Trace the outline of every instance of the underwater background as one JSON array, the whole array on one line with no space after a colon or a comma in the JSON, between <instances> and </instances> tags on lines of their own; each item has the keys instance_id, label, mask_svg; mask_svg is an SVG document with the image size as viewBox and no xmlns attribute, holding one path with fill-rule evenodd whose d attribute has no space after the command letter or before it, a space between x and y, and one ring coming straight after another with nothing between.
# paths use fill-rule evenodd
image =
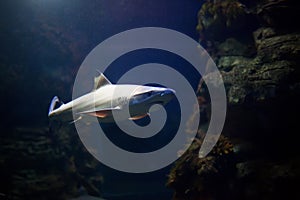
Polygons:
<instances>
[{"instance_id":1,"label":"underwater background","mask_svg":"<svg viewBox=\"0 0 300 200\"><path fill-rule=\"evenodd\" d=\"M94 197L108 199L132 200L136 199L177 200L236 199L300 199L298 191L300 171L299 142L297 138L299 126L300 75L299 62L300 47L299 18L300 9L298 0L155 0L151 1L135 0L18 0L1 0L0 5L0 38L1 42L0 67L1 116L0 129L0 199L88 199ZM69 101L72 97L72 87L78 70L86 55L97 45L109 37L123 31L135 28L148 26L169 28L184 33L200 43L208 52L215 62L222 74L226 88L228 105L225 126L217 144L207 157L198 159L198 152L204 132L200 128L197 137L188 151L173 164L159 171L143 174L130 174L117 171L103 165L91 156L82 144L73 125L52 125L47 116L50 101L54 95L59 95L62 100ZM116 82L127 66L156 61L172 65L185 65L171 56L160 56L155 52L140 52L116 62L114 68L107 72L112 83ZM206 89L196 89L201 82L199 76L192 76L199 102L202 107L201 118L209 120L210 112L209 96ZM169 138L160 137L157 145L164 145ZM181 70L191 74L187 66L182 66ZM118 138L110 138L118 143Z\"/></svg>"}]
</instances>

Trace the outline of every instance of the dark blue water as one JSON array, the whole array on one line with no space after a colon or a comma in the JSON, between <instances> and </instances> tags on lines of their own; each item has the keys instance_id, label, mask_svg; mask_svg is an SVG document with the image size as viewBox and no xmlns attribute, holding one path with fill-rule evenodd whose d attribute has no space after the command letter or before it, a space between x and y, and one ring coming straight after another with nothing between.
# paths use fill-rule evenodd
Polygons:
<instances>
[{"instance_id":1,"label":"dark blue water","mask_svg":"<svg viewBox=\"0 0 300 200\"><path fill-rule=\"evenodd\" d=\"M197 40L198 36L196 31L197 19L197 13L201 5L199 0L155 0L151 1L141 0L32 0L20 1L12 0L0 2L0 24L1 54L0 58L1 68L1 99L2 111L6 117L2 119L1 128L9 128L19 126L48 126L47 110L49 102L54 95L59 95L64 102L71 100L72 85L78 69L87 54L98 44L109 37L126 30L134 28L151 26L169 28L183 33ZM104 197L111 199L126 195L125 199L138 199L148 197L152 199L166 199L171 197L171 191L165 188L166 176L169 171L168 167L160 171L141 175L118 172L107 167L103 166L102 170L104 175L105 182L103 188ZM116 82L122 73L136 65L151 62L156 62L174 66L183 73L194 74L192 69L187 68L182 70L181 65L188 66L184 61L164 52L150 51L144 52L138 51L116 61L107 70L112 82ZM200 76L196 74L189 80L195 87ZM161 145L170 138L161 137Z\"/></svg>"},{"instance_id":2,"label":"dark blue water","mask_svg":"<svg viewBox=\"0 0 300 200\"><path fill-rule=\"evenodd\" d=\"M7 80L5 85L13 87L16 92L12 92L1 100L15 104L13 108L4 110L12 115L18 115L20 123L28 123L32 118L37 119L42 123L46 123L48 119L45 114L46 105L53 95L59 94L61 98L66 100L70 99L74 78L81 63L89 52L102 41L113 35L126 30L139 27L154 26L173 29L181 32L197 40L198 36L195 28L197 24L197 13L200 7L200 2L196 0L168 0L164 1L118 0L109 1L99 0L75 0L71 2L60 0L46 0L10 1L1 1L1 11L0 15L1 25L1 62L5 65L10 65L15 76L13 80ZM45 109L31 109L37 105ZM8 119L6 123L15 123ZM29 111L32 117L26 116Z\"/></svg>"}]
</instances>

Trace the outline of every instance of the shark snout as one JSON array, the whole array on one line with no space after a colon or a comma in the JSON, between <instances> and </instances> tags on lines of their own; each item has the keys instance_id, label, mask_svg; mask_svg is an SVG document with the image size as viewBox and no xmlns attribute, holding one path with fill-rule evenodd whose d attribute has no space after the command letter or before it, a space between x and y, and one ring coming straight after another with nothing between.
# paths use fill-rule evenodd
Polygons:
<instances>
[{"instance_id":1,"label":"shark snout","mask_svg":"<svg viewBox=\"0 0 300 200\"><path fill-rule=\"evenodd\" d=\"M167 103L175 97L175 92L176 94L175 90L169 88L165 88L164 90L159 92L159 96L157 98L153 99L155 103L155 101L157 101L163 103L161 104L165 104Z\"/></svg>"},{"instance_id":2,"label":"shark snout","mask_svg":"<svg viewBox=\"0 0 300 200\"><path fill-rule=\"evenodd\" d=\"M165 96L170 95L171 96L175 96L175 92L176 94L175 90L168 88L166 89L160 93L160 96Z\"/></svg>"}]
</instances>

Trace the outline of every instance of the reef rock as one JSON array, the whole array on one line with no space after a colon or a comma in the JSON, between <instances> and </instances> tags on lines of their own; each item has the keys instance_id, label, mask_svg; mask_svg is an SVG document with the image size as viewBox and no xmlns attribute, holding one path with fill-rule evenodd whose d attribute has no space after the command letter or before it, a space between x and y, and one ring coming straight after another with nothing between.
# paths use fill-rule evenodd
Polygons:
<instances>
[{"instance_id":1,"label":"reef rock","mask_svg":"<svg viewBox=\"0 0 300 200\"><path fill-rule=\"evenodd\" d=\"M86 192L93 195L99 196L102 180L102 176L98 173L97 166L97 161L93 160L79 143L75 143L71 138L77 136L75 131L74 133L71 128L61 128L58 130L51 130L42 127L32 128L21 127L11 130L7 137L3 136L0 141L2 152L0 158L0 167L1 181L0 195L5 199L19 200L24 199L41 199L45 200L52 199L63 200L78 196L80 187L84 187ZM76 155L80 153L88 155L83 157Z\"/></svg>"},{"instance_id":2,"label":"reef rock","mask_svg":"<svg viewBox=\"0 0 300 200\"><path fill-rule=\"evenodd\" d=\"M198 152L202 143L201 140L197 139L193 142L188 151L183 154L180 158L175 164L169 175L167 186L171 187L175 189L174 200L185 199L207 199L214 198L218 197L219 190L228 184L228 176L232 176L235 172L233 162L227 162L232 159L233 151L233 147L230 141L222 135L220 139L214 149L210 152L208 156L204 158L198 158ZM230 196L229 188L228 195Z\"/></svg>"},{"instance_id":3,"label":"reef rock","mask_svg":"<svg viewBox=\"0 0 300 200\"><path fill-rule=\"evenodd\" d=\"M227 136L228 140L232 141L233 151L230 158L225 154L215 157L210 154L201 161L197 157L197 152L192 151L193 145L179 160L171 171L168 185L175 190L174 200L193 199L270 199L291 198L297 195L297 183L300 179L299 162L297 146L295 135L298 125L296 118L300 111L300 71L299 67L300 45L300 28L291 22L298 20L299 7L297 1L291 0L265 0L261 1L237 0L214 1L206 0L199 12L197 29L200 35L200 42L204 44L222 74L227 94L228 105L226 122L222 134ZM199 90L199 97L207 97L206 90ZM223 189L217 187L220 182L231 187ZM217 164L221 157L226 165ZM197 169L201 169L202 175L197 174ZM201 80L199 86L206 85ZM207 100L206 108L210 106Z\"/></svg>"}]
</instances>

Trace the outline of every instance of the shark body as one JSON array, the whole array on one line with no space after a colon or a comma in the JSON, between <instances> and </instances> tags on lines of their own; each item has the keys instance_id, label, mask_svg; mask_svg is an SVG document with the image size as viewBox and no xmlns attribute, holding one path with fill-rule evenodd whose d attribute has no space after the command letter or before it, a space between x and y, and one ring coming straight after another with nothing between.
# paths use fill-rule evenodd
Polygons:
<instances>
[{"instance_id":1,"label":"shark body","mask_svg":"<svg viewBox=\"0 0 300 200\"><path fill-rule=\"evenodd\" d=\"M154 104L166 105L175 95L175 91L169 88L147 86L126 84L113 84L101 73L94 81L94 88L91 92L65 104L63 103L55 96L52 100L50 105L48 114L49 118L57 118L63 121L72 121L78 120L87 115L96 116L100 122L113 122L112 111L121 111L129 106L130 114L131 115L130 120L136 120L148 116L148 109Z\"/></svg>"}]
</instances>

